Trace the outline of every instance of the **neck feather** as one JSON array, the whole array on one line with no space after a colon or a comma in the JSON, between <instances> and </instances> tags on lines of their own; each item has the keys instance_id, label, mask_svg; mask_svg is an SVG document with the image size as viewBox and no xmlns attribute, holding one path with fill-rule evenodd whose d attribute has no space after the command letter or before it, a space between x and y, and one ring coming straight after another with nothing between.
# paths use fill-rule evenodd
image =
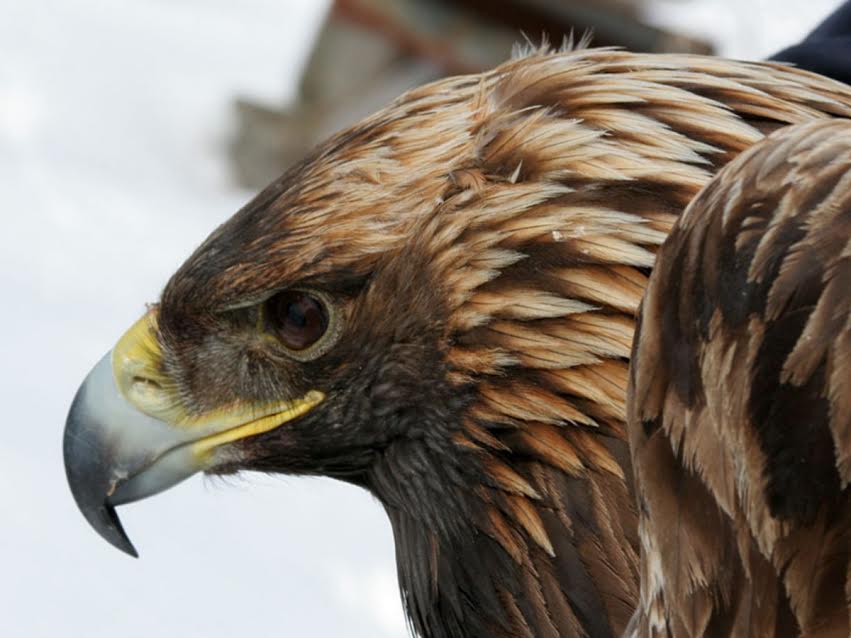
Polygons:
<instances>
[{"instance_id":1,"label":"neck feather","mask_svg":"<svg viewBox=\"0 0 851 638\"><path fill-rule=\"evenodd\" d=\"M635 511L626 480L614 467L589 467L574 476L535 460L510 459L469 446L457 446L451 457L443 451L428 452L420 445L414 463L406 449L402 468L399 451L392 451L373 473L372 487L386 507L394 531L399 579L404 605L415 634L426 638L613 636L622 634L637 601L637 550ZM626 447L617 438L601 437L600 445L611 450L627 468Z\"/></svg>"}]
</instances>

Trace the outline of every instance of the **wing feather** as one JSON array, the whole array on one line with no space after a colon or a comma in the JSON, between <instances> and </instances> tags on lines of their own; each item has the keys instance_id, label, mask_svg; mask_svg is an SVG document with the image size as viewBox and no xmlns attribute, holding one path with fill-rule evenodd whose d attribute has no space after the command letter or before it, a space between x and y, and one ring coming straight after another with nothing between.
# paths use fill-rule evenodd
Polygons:
<instances>
[{"instance_id":1,"label":"wing feather","mask_svg":"<svg viewBox=\"0 0 851 638\"><path fill-rule=\"evenodd\" d=\"M725 167L686 210L660 253L643 302L633 354L627 411L640 514L642 598L633 631L639 636L702 636L765 635L848 636L849 628L848 590L851 565L851 499L848 488L851 313L851 126L847 120L794 125L771 135Z\"/></svg>"}]
</instances>

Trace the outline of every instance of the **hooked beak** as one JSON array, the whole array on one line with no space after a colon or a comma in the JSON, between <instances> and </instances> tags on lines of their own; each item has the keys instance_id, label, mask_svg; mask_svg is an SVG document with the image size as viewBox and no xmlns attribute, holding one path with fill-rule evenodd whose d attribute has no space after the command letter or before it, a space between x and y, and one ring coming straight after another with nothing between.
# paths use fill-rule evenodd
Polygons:
<instances>
[{"instance_id":1,"label":"hooked beak","mask_svg":"<svg viewBox=\"0 0 851 638\"><path fill-rule=\"evenodd\" d=\"M75 396L66 421L63 449L67 478L76 503L90 525L112 545L134 557L139 556L123 528L115 510L116 506L136 501L164 490L197 472L208 469L216 463L218 451L223 445L271 430L306 413L325 398L321 392L311 391L298 400L260 404L239 403L204 414L188 414L178 398L173 383L162 371L156 314L153 310L141 318L95 366L86 378Z\"/></svg>"}]
</instances>

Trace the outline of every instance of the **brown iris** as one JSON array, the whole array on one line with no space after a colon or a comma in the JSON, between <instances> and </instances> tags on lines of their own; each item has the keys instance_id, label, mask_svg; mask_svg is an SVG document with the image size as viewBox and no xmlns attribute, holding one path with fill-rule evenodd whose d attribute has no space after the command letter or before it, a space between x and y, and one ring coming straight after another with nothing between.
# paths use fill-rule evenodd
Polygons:
<instances>
[{"instance_id":1,"label":"brown iris","mask_svg":"<svg viewBox=\"0 0 851 638\"><path fill-rule=\"evenodd\" d=\"M279 293L267 301L267 319L271 328L287 348L296 351L305 350L317 342L325 333L328 327L328 312L322 300L307 292L296 290L290 290Z\"/></svg>"}]
</instances>

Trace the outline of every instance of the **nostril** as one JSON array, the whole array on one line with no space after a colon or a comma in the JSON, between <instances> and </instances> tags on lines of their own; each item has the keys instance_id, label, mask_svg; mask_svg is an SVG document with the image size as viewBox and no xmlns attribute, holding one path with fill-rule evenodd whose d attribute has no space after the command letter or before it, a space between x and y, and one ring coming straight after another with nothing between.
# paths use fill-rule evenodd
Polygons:
<instances>
[{"instance_id":1,"label":"nostril","mask_svg":"<svg viewBox=\"0 0 851 638\"><path fill-rule=\"evenodd\" d=\"M150 378L137 375L134 375L131 382L141 390L161 390L162 386L155 380Z\"/></svg>"},{"instance_id":2,"label":"nostril","mask_svg":"<svg viewBox=\"0 0 851 638\"><path fill-rule=\"evenodd\" d=\"M158 418L171 407L172 403L168 388L158 380L144 373L128 376L128 384L126 389L125 398L146 414Z\"/></svg>"},{"instance_id":3,"label":"nostril","mask_svg":"<svg viewBox=\"0 0 851 638\"><path fill-rule=\"evenodd\" d=\"M164 389L160 383L156 380L147 376L133 375L131 379L130 387L128 388L130 396L146 405L151 405L163 401Z\"/></svg>"}]
</instances>

